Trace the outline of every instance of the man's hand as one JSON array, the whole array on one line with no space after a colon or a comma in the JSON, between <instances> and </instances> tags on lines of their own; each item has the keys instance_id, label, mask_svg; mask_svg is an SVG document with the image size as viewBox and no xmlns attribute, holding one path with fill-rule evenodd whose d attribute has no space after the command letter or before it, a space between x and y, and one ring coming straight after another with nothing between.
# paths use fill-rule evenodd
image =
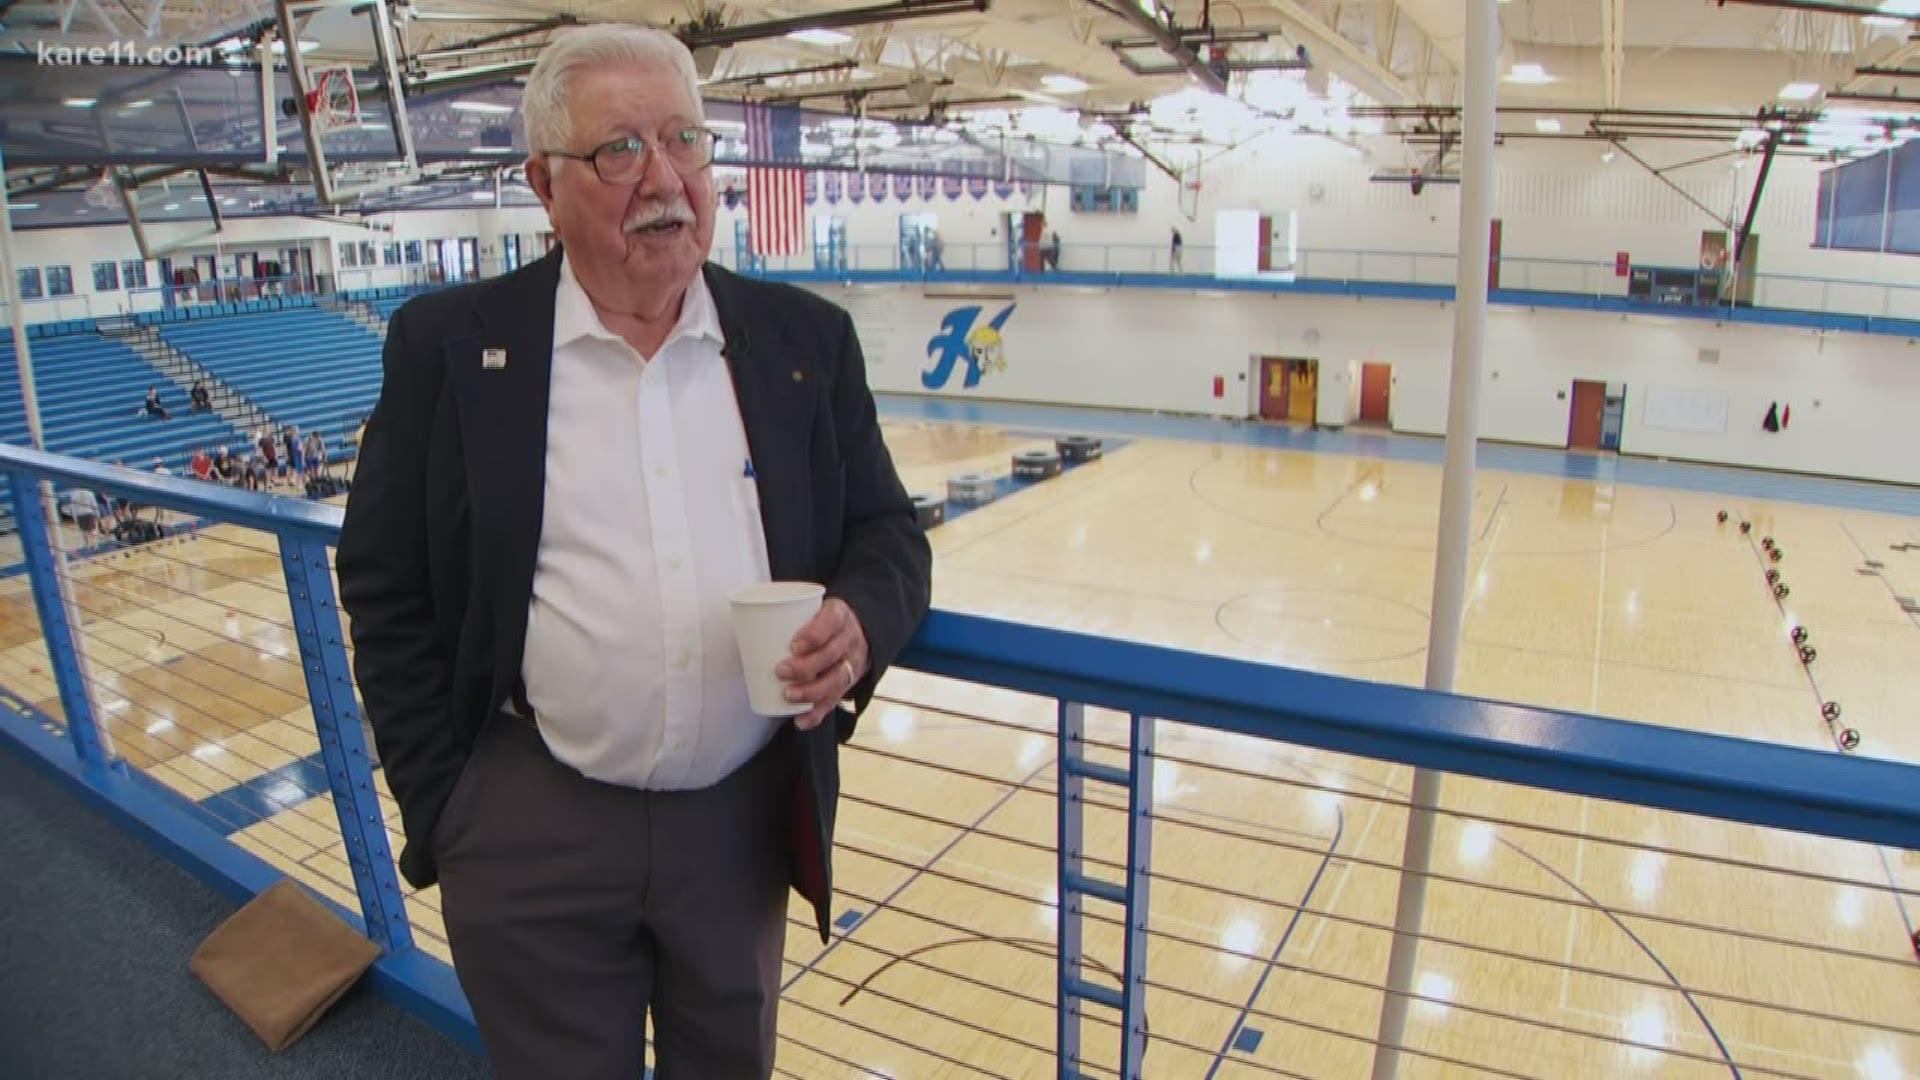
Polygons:
<instances>
[{"instance_id":1,"label":"man's hand","mask_svg":"<svg viewBox=\"0 0 1920 1080\"><path fill-rule=\"evenodd\" d=\"M776 666L776 676L789 683L786 693L787 701L811 703L812 710L794 720L800 730L816 728L868 670L868 646L865 634L849 605L837 598L827 598L818 613L794 638L789 658Z\"/></svg>"}]
</instances>

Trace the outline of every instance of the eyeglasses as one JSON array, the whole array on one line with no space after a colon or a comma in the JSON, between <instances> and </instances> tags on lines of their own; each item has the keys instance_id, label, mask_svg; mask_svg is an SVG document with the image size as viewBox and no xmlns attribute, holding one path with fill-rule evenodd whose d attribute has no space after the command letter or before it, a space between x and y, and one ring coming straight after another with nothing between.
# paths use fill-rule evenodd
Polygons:
<instances>
[{"instance_id":1,"label":"eyeglasses","mask_svg":"<svg viewBox=\"0 0 1920 1080\"><path fill-rule=\"evenodd\" d=\"M587 153L578 153L556 150L545 151L552 156L590 162L599 180L611 184L633 183L645 174L648 163L648 143L641 137L627 137L606 143ZM712 162L718 137L714 132L700 127L687 127L671 132L657 143L657 148L676 171L683 175L698 172Z\"/></svg>"}]
</instances>

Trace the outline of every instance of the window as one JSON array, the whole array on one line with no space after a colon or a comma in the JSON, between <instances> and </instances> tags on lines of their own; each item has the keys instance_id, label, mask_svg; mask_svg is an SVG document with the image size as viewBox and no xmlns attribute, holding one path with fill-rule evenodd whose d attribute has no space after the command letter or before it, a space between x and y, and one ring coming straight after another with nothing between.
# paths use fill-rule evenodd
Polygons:
<instances>
[{"instance_id":1,"label":"window","mask_svg":"<svg viewBox=\"0 0 1920 1080\"><path fill-rule=\"evenodd\" d=\"M358 266L358 248L355 242L346 242L341 244L339 254L339 262L341 267L345 268Z\"/></svg>"},{"instance_id":2,"label":"window","mask_svg":"<svg viewBox=\"0 0 1920 1080\"><path fill-rule=\"evenodd\" d=\"M359 245L360 265L367 267L373 267L378 265L377 258L376 245L371 241L361 241Z\"/></svg>"},{"instance_id":3,"label":"window","mask_svg":"<svg viewBox=\"0 0 1920 1080\"><path fill-rule=\"evenodd\" d=\"M511 271L519 268L520 264L519 235L515 234L504 234L503 239L504 263L506 271Z\"/></svg>"},{"instance_id":4,"label":"window","mask_svg":"<svg viewBox=\"0 0 1920 1080\"><path fill-rule=\"evenodd\" d=\"M396 266L401 264L401 244L396 241L389 241L382 244L382 264L386 266Z\"/></svg>"},{"instance_id":5,"label":"window","mask_svg":"<svg viewBox=\"0 0 1920 1080\"><path fill-rule=\"evenodd\" d=\"M130 290L148 287L148 283L146 263L142 260L126 260L122 265L122 278L124 287Z\"/></svg>"},{"instance_id":6,"label":"window","mask_svg":"<svg viewBox=\"0 0 1920 1080\"><path fill-rule=\"evenodd\" d=\"M93 266L94 292L110 292L119 290L119 265L113 261L95 262Z\"/></svg>"},{"instance_id":7,"label":"window","mask_svg":"<svg viewBox=\"0 0 1920 1080\"><path fill-rule=\"evenodd\" d=\"M416 240L405 241L404 248L405 263L409 265L417 265L423 261L421 241Z\"/></svg>"},{"instance_id":8,"label":"window","mask_svg":"<svg viewBox=\"0 0 1920 1080\"><path fill-rule=\"evenodd\" d=\"M48 296L64 296L73 295L74 291L71 268L67 265L45 267Z\"/></svg>"},{"instance_id":9,"label":"window","mask_svg":"<svg viewBox=\"0 0 1920 1080\"><path fill-rule=\"evenodd\" d=\"M1072 186L1070 190L1070 209L1075 212L1135 213L1138 209L1138 191L1131 189L1097 186Z\"/></svg>"},{"instance_id":10,"label":"window","mask_svg":"<svg viewBox=\"0 0 1920 1080\"><path fill-rule=\"evenodd\" d=\"M18 270L19 294L22 300L40 299L42 295L41 278L40 269L33 267L25 267Z\"/></svg>"}]
</instances>

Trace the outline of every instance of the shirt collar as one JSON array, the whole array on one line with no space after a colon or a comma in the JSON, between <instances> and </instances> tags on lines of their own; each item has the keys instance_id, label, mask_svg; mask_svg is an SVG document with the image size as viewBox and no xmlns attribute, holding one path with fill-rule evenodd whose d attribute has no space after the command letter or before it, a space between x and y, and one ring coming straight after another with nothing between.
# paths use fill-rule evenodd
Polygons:
<instances>
[{"instance_id":1,"label":"shirt collar","mask_svg":"<svg viewBox=\"0 0 1920 1080\"><path fill-rule=\"evenodd\" d=\"M555 299L554 346L556 350L584 337L591 337L614 341L623 340L604 326L586 293L571 270L569 258L563 253ZM663 343L662 348L681 337L706 338L724 345L724 335L719 322L717 309L702 273L697 273L684 295L678 320Z\"/></svg>"}]
</instances>

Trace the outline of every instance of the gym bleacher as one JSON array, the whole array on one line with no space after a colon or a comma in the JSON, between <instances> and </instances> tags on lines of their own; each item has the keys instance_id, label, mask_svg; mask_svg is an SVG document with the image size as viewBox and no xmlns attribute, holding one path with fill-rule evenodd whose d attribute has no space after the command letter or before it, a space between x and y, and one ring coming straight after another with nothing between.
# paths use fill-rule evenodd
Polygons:
<instances>
[{"instance_id":1,"label":"gym bleacher","mask_svg":"<svg viewBox=\"0 0 1920 1080\"><path fill-rule=\"evenodd\" d=\"M311 306L233 314L216 318L166 322L158 327L161 337L269 414L278 426L297 425L302 432L321 431L332 449L339 446L372 409L378 397L381 380L381 338L347 316Z\"/></svg>"},{"instance_id":2,"label":"gym bleacher","mask_svg":"<svg viewBox=\"0 0 1920 1080\"><path fill-rule=\"evenodd\" d=\"M312 296L299 295L222 303L183 305L131 316L272 417L275 424L323 433L335 463L354 455L353 435L376 403L381 383L381 337L346 315L314 306ZM186 473L192 452L203 447L211 453L224 446L241 457L253 452L251 436L216 414L191 414L186 393L127 344L101 334L92 319L37 323L28 327L47 449L148 471L158 459L178 475ZM15 352L10 338L0 334L0 441L30 444ZM357 290L339 294L386 320L422 287L400 286ZM157 386L171 418L165 422L147 415L142 407L149 386ZM0 480L0 532L12 528L4 478Z\"/></svg>"},{"instance_id":3,"label":"gym bleacher","mask_svg":"<svg viewBox=\"0 0 1920 1080\"><path fill-rule=\"evenodd\" d=\"M427 284L376 287L342 291L339 295L341 299L357 303L375 314L384 325L407 301L417 295L446 287L456 282L438 282Z\"/></svg>"},{"instance_id":4,"label":"gym bleacher","mask_svg":"<svg viewBox=\"0 0 1920 1080\"><path fill-rule=\"evenodd\" d=\"M70 323L58 327L68 332L46 337L44 328L30 341L39 406L48 450L148 470L158 458L176 473L184 469L196 446L243 445L247 437L215 413L190 414L188 396L129 346L91 331L90 324ZM0 341L0 439L20 445L30 445L14 345L9 338ZM143 405L149 386L157 386L172 419L164 421L145 415Z\"/></svg>"}]
</instances>

